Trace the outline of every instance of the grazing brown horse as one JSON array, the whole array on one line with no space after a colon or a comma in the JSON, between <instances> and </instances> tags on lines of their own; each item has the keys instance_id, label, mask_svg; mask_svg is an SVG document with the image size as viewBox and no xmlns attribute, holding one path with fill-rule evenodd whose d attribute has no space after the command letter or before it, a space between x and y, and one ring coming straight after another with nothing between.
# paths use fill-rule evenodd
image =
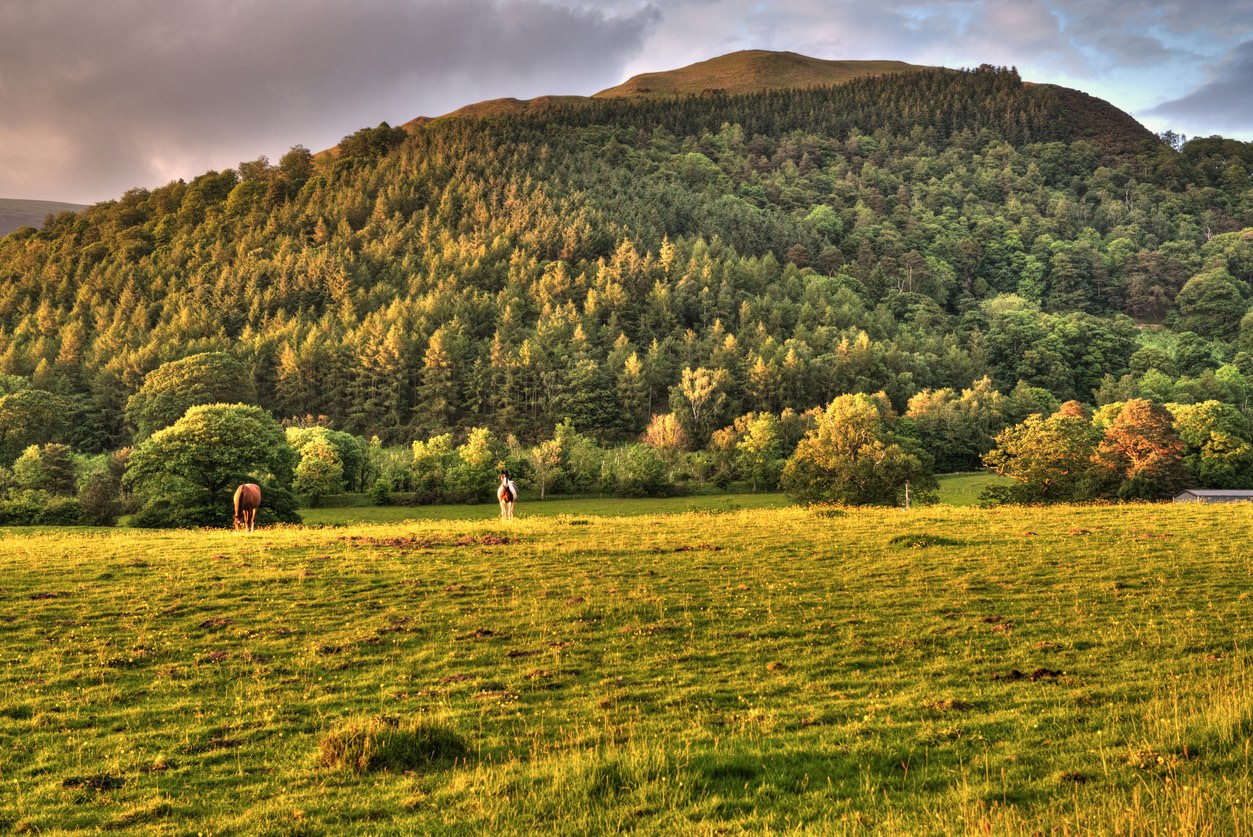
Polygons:
<instances>
[{"instance_id":1,"label":"grazing brown horse","mask_svg":"<svg viewBox=\"0 0 1253 837\"><path fill-rule=\"evenodd\" d=\"M259 486L255 484L241 484L234 493L234 525L236 530L254 531L256 514L261 502L261 494Z\"/></svg>"},{"instance_id":2,"label":"grazing brown horse","mask_svg":"<svg viewBox=\"0 0 1253 837\"><path fill-rule=\"evenodd\" d=\"M506 473L500 473L500 485L497 494L501 509L501 518L507 520L513 519L514 514L514 508L518 495L518 489L515 483L511 481Z\"/></svg>"}]
</instances>

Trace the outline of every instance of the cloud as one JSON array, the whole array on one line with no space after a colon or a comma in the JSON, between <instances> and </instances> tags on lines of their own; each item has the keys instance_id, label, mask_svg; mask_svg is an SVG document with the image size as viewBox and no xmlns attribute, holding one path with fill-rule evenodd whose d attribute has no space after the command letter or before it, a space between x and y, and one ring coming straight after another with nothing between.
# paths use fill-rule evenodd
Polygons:
<instances>
[{"instance_id":1,"label":"cloud","mask_svg":"<svg viewBox=\"0 0 1253 837\"><path fill-rule=\"evenodd\" d=\"M1161 104L1146 112L1151 116L1174 120L1191 125L1193 134L1220 133L1248 138L1253 137L1253 53L1253 39L1234 48L1224 60L1215 67L1209 81L1184 96Z\"/></svg>"},{"instance_id":2,"label":"cloud","mask_svg":"<svg viewBox=\"0 0 1253 837\"><path fill-rule=\"evenodd\" d=\"M66 0L23 3L0 0L0 190L0 196L74 200L102 200L135 185L152 186L266 154L273 156L298 143L320 149L362 126L442 113L484 98L594 91L621 81L623 65L638 52L657 14L646 5L622 15L541 0L305 0L225 0L209 4L194 0L114 0L100 4Z\"/></svg>"},{"instance_id":3,"label":"cloud","mask_svg":"<svg viewBox=\"0 0 1253 837\"><path fill-rule=\"evenodd\" d=\"M637 73L675 68L740 49L788 50L830 59L893 59L954 67L986 63L1016 65L1027 79L1076 87L1184 131L1248 131L1253 4L1245 0L831 0L362 0L113 0L98 4L78 0L0 0L0 196L87 201L112 198L131 186L154 186L266 154L274 159L298 142L318 151L363 126L446 112L486 98L596 92Z\"/></svg>"}]
</instances>

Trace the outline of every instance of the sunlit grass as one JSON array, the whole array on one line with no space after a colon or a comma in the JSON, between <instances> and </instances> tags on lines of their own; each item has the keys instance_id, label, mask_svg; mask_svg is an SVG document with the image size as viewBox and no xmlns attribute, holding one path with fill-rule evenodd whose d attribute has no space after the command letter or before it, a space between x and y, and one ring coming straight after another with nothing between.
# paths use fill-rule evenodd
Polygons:
<instances>
[{"instance_id":1,"label":"sunlit grass","mask_svg":"<svg viewBox=\"0 0 1253 837\"><path fill-rule=\"evenodd\" d=\"M753 509L618 517L563 513L499 521L447 520L235 533L102 531L9 534L0 538L0 830L38 833L104 828L146 833L420 833L434 830L581 833L636 829L649 833L739 831L1077 833L1248 832L1253 691L1249 656L1253 505L1020 509Z\"/></svg>"}]
</instances>

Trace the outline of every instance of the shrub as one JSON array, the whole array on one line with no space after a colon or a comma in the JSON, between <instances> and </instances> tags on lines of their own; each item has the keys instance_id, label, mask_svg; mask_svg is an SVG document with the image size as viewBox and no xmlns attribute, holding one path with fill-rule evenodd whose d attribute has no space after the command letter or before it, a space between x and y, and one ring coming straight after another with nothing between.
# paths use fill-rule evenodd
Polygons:
<instances>
[{"instance_id":1,"label":"shrub","mask_svg":"<svg viewBox=\"0 0 1253 837\"><path fill-rule=\"evenodd\" d=\"M615 495L627 497L664 496L669 493L671 488L667 478L665 463L652 447L641 444L626 446L615 454L613 462L613 487Z\"/></svg>"},{"instance_id":2,"label":"shrub","mask_svg":"<svg viewBox=\"0 0 1253 837\"><path fill-rule=\"evenodd\" d=\"M123 510L116 483L107 472L96 472L89 475L79 495L79 502L81 507L83 522L90 525L103 526L114 526Z\"/></svg>"},{"instance_id":3,"label":"shrub","mask_svg":"<svg viewBox=\"0 0 1253 837\"><path fill-rule=\"evenodd\" d=\"M387 480L383 478L378 478L371 487L368 493L369 499L372 505L379 506L387 506L392 504L393 500L391 487Z\"/></svg>"},{"instance_id":4,"label":"shrub","mask_svg":"<svg viewBox=\"0 0 1253 837\"><path fill-rule=\"evenodd\" d=\"M78 499L53 496L43 491L23 491L0 503L0 525L24 526L31 525L56 526L68 526L81 525L83 521L82 511Z\"/></svg>"}]
</instances>

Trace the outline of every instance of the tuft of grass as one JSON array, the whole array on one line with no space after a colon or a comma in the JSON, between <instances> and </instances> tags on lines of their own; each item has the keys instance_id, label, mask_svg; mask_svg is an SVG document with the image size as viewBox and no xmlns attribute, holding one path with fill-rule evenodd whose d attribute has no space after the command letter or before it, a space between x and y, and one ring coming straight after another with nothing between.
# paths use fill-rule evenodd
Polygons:
<instances>
[{"instance_id":1,"label":"tuft of grass","mask_svg":"<svg viewBox=\"0 0 1253 837\"><path fill-rule=\"evenodd\" d=\"M467 747L462 737L454 731L431 723L401 724L399 720L389 716L346 721L325 734L320 740L317 763L321 767L349 769L357 774L376 771L407 772L448 766L467 757Z\"/></svg>"}]
</instances>

